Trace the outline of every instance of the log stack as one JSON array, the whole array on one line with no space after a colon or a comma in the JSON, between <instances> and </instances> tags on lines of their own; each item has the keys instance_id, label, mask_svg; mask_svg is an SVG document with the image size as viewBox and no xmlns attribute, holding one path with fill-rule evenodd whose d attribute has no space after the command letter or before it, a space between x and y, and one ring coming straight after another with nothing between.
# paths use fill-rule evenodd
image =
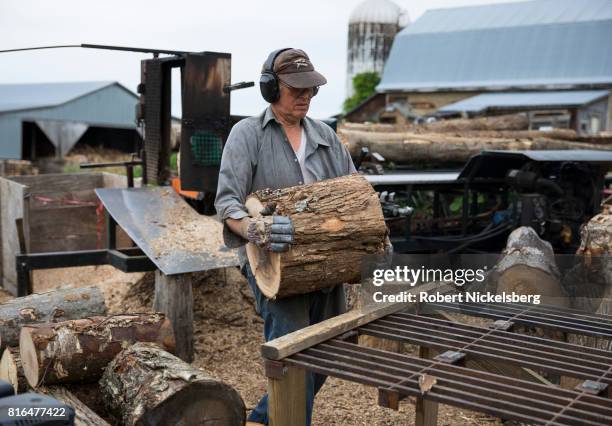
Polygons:
<instances>
[{"instance_id":1,"label":"log stack","mask_svg":"<svg viewBox=\"0 0 612 426\"><path fill-rule=\"evenodd\" d=\"M122 314L76 318L58 322L54 321L67 315L78 316L92 311L86 301L106 309L99 290L95 289L61 290L16 299L0 307L6 340L12 344L15 338L5 329L8 323L20 328L19 346L7 346L0 359L0 379L9 381L17 393L36 392L45 394L62 401L74 408L76 413L75 424L87 426L117 424L118 420L127 425L205 424L242 425L245 420L245 406L239 395L232 387L216 380L170 353L175 350L176 344L171 323L163 313Z\"/></svg>"},{"instance_id":2,"label":"log stack","mask_svg":"<svg viewBox=\"0 0 612 426\"><path fill-rule=\"evenodd\" d=\"M340 126L338 134L347 147L353 158L358 158L362 147L368 147L371 152L377 152L390 162L416 165L442 163L464 163L472 156L484 150L560 150L577 149L612 150L612 138L608 136L584 137L569 129L552 129L548 131L529 130L529 121L525 113L499 116L464 119L441 120L431 123L405 126L384 124L346 123Z\"/></svg>"},{"instance_id":3,"label":"log stack","mask_svg":"<svg viewBox=\"0 0 612 426\"><path fill-rule=\"evenodd\" d=\"M497 133L492 136L481 134L470 135L466 134L455 135L446 133L384 132L376 132L341 129L338 133L340 138L344 142L353 158L358 158L362 147L368 147L371 152L377 152L387 160L397 163L465 163L468 159L484 150L597 150L612 150L612 145L568 141L550 138L555 134L548 135L544 132L538 132L534 134L522 133L514 135L510 132L506 133Z\"/></svg>"},{"instance_id":4,"label":"log stack","mask_svg":"<svg viewBox=\"0 0 612 426\"><path fill-rule=\"evenodd\" d=\"M247 255L259 287L263 294L270 298L279 298L306 293L344 283L354 283L360 280L360 265L365 255L383 253L386 229L380 203L374 190L364 177L355 174L309 184L275 190L264 190L255 192L248 197L245 204L252 217L260 217L265 206L275 209L274 214L290 216L294 227L294 242L290 251L286 253L272 253L266 249L261 249L251 243L247 244Z\"/></svg>"},{"instance_id":5,"label":"log stack","mask_svg":"<svg viewBox=\"0 0 612 426\"><path fill-rule=\"evenodd\" d=\"M126 314L104 317L100 316L54 323L24 326L21 331L19 348L25 376L30 386L36 387L42 384L85 383L98 380L109 362L124 348L138 341L147 341L157 343L166 350L174 351L175 345L174 334L170 323L162 313L132 315Z\"/></svg>"},{"instance_id":6,"label":"log stack","mask_svg":"<svg viewBox=\"0 0 612 426\"><path fill-rule=\"evenodd\" d=\"M98 287L91 287L62 289L13 299L0 305L0 348L9 346L13 347L18 345L20 331L23 326L40 323L52 323L92 316L106 315L107 310L103 295Z\"/></svg>"}]
</instances>

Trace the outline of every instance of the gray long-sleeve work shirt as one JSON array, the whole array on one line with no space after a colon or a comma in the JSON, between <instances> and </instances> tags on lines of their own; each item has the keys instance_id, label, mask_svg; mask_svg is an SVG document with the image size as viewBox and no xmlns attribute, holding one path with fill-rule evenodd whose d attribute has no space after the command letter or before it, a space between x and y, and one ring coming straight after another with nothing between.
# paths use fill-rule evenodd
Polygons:
<instances>
[{"instance_id":1,"label":"gray long-sleeve work shirt","mask_svg":"<svg viewBox=\"0 0 612 426\"><path fill-rule=\"evenodd\" d=\"M270 106L262 114L242 120L232 128L224 148L221 161L215 207L219 217L224 223L223 234L225 244L231 248L239 247L238 251L241 267L247 262L245 246L246 241L240 236L233 233L225 223L226 218L240 219L249 215L244 205L246 198L250 193L265 188L276 189L304 184L304 180L297 158L281 125L277 120ZM349 174L356 171L349 153L331 128L323 122L306 117L302 121L306 136L305 168L319 181Z\"/></svg>"}]
</instances>

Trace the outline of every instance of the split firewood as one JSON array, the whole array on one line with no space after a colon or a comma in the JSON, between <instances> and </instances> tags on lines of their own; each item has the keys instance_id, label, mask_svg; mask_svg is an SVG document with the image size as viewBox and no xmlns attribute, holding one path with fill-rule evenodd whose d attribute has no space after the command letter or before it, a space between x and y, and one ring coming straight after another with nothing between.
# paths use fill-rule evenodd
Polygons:
<instances>
[{"instance_id":1,"label":"split firewood","mask_svg":"<svg viewBox=\"0 0 612 426\"><path fill-rule=\"evenodd\" d=\"M15 394L27 392L28 388L27 382L23 370L20 358L19 349L15 347L7 347L4 351L0 360L0 379L9 382L13 387Z\"/></svg>"},{"instance_id":2,"label":"split firewood","mask_svg":"<svg viewBox=\"0 0 612 426\"><path fill-rule=\"evenodd\" d=\"M75 395L67 389L61 386L44 386L38 388L37 392L43 393L63 402L72 407L75 411L75 426L111 426L108 422L101 417Z\"/></svg>"},{"instance_id":3,"label":"split firewood","mask_svg":"<svg viewBox=\"0 0 612 426\"><path fill-rule=\"evenodd\" d=\"M612 145L598 145L586 143L552 139L548 137L524 138L478 137L464 137L441 133L389 132L373 132L349 130L339 130L338 135L345 144L353 158L358 158L363 147L368 147L371 152L376 152L383 156L386 160L400 163L411 162L415 163L424 162L444 162L464 163L471 157L485 150L566 150L571 149L612 150Z\"/></svg>"},{"instance_id":4,"label":"split firewood","mask_svg":"<svg viewBox=\"0 0 612 426\"><path fill-rule=\"evenodd\" d=\"M175 349L175 339L171 324L161 312L151 314L122 314L105 317L100 316L57 323L23 326L20 337L20 353L25 376L30 386L35 388L41 384L84 383L95 381L100 378L106 365L124 348L136 342L143 341L157 343L172 353Z\"/></svg>"},{"instance_id":5,"label":"split firewood","mask_svg":"<svg viewBox=\"0 0 612 426\"><path fill-rule=\"evenodd\" d=\"M251 243L247 244L247 255L262 293L271 298L280 298L297 294L302 294L344 283L354 283L360 280L360 265L365 255L383 253L386 228L378 196L372 187L362 175L351 175L283 189L258 191L247 197L246 206L252 217L259 217L265 206L275 206L274 214L290 216L294 227L294 242L290 251L283 253L273 253L266 249L261 249Z\"/></svg>"},{"instance_id":6,"label":"split firewood","mask_svg":"<svg viewBox=\"0 0 612 426\"><path fill-rule=\"evenodd\" d=\"M59 322L68 320L100 315L105 315L107 310L102 292L95 286L90 287L63 289L17 298L0 305L0 347L17 346L19 341L19 335L21 326L29 324Z\"/></svg>"},{"instance_id":7,"label":"split firewood","mask_svg":"<svg viewBox=\"0 0 612 426\"><path fill-rule=\"evenodd\" d=\"M506 247L497 263L487 277L487 287L490 292L503 293L515 293L523 295L540 295L540 303L548 305L565 306L569 305L568 297L560 283L560 274L555 261L554 252L550 243L541 239L531 227L524 226L516 229L509 235Z\"/></svg>"},{"instance_id":8,"label":"split firewood","mask_svg":"<svg viewBox=\"0 0 612 426\"><path fill-rule=\"evenodd\" d=\"M187 425L196 424L243 425L245 421L245 406L240 396L231 386L216 380L205 373L151 343L137 343L119 353L106 369L100 381L102 396L109 410L124 425Z\"/></svg>"}]
</instances>

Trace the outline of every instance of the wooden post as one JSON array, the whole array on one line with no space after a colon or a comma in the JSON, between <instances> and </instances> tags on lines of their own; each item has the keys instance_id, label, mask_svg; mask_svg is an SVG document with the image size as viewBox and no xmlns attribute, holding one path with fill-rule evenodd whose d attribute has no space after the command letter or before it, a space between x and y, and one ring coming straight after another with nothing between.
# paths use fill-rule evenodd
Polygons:
<instances>
[{"instance_id":1,"label":"wooden post","mask_svg":"<svg viewBox=\"0 0 612 426\"><path fill-rule=\"evenodd\" d=\"M306 374L304 370L299 368L285 365L282 370L282 374L277 377L268 377L268 393L269 401L268 408L269 422L270 426L300 426L306 424Z\"/></svg>"},{"instance_id":2,"label":"wooden post","mask_svg":"<svg viewBox=\"0 0 612 426\"><path fill-rule=\"evenodd\" d=\"M153 307L155 311L164 313L171 323L173 327L176 341L176 355L184 361L192 363L194 354L194 345L193 338L194 334L193 323L193 296L192 289L191 274L183 274L168 276L164 275L160 270L155 271L155 294Z\"/></svg>"},{"instance_id":3,"label":"wooden post","mask_svg":"<svg viewBox=\"0 0 612 426\"><path fill-rule=\"evenodd\" d=\"M433 401L418 397L416 401L415 414L415 426L433 426L437 425L438 409L438 403ZM426 347L420 346L419 351L419 356L424 359L431 358L431 349Z\"/></svg>"}]
</instances>

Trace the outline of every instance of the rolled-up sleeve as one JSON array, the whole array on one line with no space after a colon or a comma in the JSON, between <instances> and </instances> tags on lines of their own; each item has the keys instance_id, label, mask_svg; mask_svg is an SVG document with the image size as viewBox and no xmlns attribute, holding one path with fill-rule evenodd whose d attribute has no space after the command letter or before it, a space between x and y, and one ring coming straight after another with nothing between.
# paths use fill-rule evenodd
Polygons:
<instances>
[{"instance_id":1,"label":"rolled-up sleeve","mask_svg":"<svg viewBox=\"0 0 612 426\"><path fill-rule=\"evenodd\" d=\"M223 235L225 244L230 248L235 248L244 245L246 241L240 236L233 233L224 221L229 218L239 220L249 215L244 205L247 195L251 192L253 171L254 167L253 145L257 142L251 139L257 138L255 134L250 135L248 124L239 122L232 129L226 143L222 154L215 205L218 215L223 224Z\"/></svg>"}]
</instances>

